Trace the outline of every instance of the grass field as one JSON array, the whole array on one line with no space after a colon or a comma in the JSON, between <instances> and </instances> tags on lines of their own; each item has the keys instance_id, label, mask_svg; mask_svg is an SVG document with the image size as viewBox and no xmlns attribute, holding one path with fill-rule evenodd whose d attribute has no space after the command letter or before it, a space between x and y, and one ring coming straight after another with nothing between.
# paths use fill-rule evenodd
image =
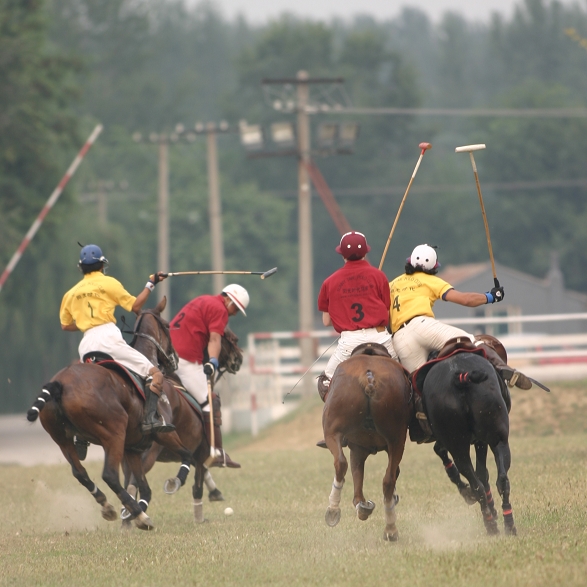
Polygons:
<instances>
[{"instance_id":1,"label":"grass field","mask_svg":"<svg viewBox=\"0 0 587 587\"><path fill-rule=\"evenodd\" d=\"M366 473L366 496L378 505L367 522L357 521L352 504L352 480L349 475L343 494L341 524L331 529L323 521L334 470L329 452L312 446L321 435L321 405L309 400L294 416L266 431L254 442L244 437L231 439L231 456L243 464L242 470L213 470L216 481L228 500L223 503L205 503L206 524L193 523L190 486L170 497L161 490L164 479L176 473L176 465L158 464L149 476L155 494L148 512L156 525L155 532L121 532L119 522L108 523L101 518L98 506L65 466L28 467L0 466L3 522L0 527L0 585L135 586L248 586L378 585L415 586L587 586L587 382L554 386L552 395L536 390L513 393L511 495L519 536L487 538L477 505L468 508L447 478L431 446L407 445L397 490L402 498L398 507L399 543L391 544L381 540L384 526L381 483L386 461L384 454L368 458ZM87 469L118 510L119 504L100 478L101 465L91 462ZM227 504L235 509L232 517L222 515ZM496 471L490 462L490 475L493 483Z\"/></svg>"}]
</instances>

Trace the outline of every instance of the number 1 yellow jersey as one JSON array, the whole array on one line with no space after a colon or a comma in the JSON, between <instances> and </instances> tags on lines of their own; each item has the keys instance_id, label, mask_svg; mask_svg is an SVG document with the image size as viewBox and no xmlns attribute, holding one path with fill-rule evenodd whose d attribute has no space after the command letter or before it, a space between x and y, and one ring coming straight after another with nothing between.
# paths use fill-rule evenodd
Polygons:
<instances>
[{"instance_id":1,"label":"number 1 yellow jersey","mask_svg":"<svg viewBox=\"0 0 587 587\"><path fill-rule=\"evenodd\" d=\"M115 324L114 309L119 305L127 311L131 311L136 298L127 292L119 281L112 277L105 276L102 272L98 271L84 275L83 279L79 282L64 295L60 310L60 320L62 325L69 325L75 322L80 331L84 332L91 328L111 322Z\"/></svg>"},{"instance_id":2,"label":"number 1 yellow jersey","mask_svg":"<svg viewBox=\"0 0 587 587\"><path fill-rule=\"evenodd\" d=\"M391 308L391 329L393 334L407 321L417 316L424 316L435 317L432 308L434 303L453 287L449 284L435 275L430 275L419 271L411 275L405 274L401 275L390 282Z\"/></svg>"}]
</instances>

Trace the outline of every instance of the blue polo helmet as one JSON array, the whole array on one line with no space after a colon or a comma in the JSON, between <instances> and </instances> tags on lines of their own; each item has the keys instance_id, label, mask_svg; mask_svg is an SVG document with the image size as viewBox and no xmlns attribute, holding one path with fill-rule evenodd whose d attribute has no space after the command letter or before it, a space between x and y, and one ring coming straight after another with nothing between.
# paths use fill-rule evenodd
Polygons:
<instances>
[{"instance_id":1,"label":"blue polo helmet","mask_svg":"<svg viewBox=\"0 0 587 587\"><path fill-rule=\"evenodd\" d=\"M104 256L99 246L92 244L90 244L83 247L80 252L80 256L79 265L89 265L100 262L105 263L103 264L108 265L108 260Z\"/></svg>"}]
</instances>

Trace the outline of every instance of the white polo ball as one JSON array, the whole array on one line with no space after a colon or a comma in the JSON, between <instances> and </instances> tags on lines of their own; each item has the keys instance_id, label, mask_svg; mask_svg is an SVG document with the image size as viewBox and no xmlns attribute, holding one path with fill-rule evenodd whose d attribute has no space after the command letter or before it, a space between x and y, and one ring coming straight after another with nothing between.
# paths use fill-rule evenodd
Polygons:
<instances>
[{"instance_id":1,"label":"white polo ball","mask_svg":"<svg viewBox=\"0 0 587 587\"><path fill-rule=\"evenodd\" d=\"M233 515L234 511L231 507L228 507L224 509L224 513L226 516L230 516Z\"/></svg>"}]
</instances>

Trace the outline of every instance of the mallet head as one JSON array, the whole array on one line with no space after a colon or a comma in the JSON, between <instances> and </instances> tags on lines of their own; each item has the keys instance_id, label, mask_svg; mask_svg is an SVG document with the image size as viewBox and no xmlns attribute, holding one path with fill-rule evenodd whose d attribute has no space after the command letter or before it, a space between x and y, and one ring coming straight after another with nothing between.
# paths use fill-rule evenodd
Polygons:
<instances>
[{"instance_id":1,"label":"mallet head","mask_svg":"<svg viewBox=\"0 0 587 587\"><path fill-rule=\"evenodd\" d=\"M267 271L260 276L262 280L272 275L277 272L277 267L276 267Z\"/></svg>"},{"instance_id":2,"label":"mallet head","mask_svg":"<svg viewBox=\"0 0 587 587\"><path fill-rule=\"evenodd\" d=\"M432 144L430 143L423 142L419 144L419 147L422 151L423 152L432 148Z\"/></svg>"},{"instance_id":3,"label":"mallet head","mask_svg":"<svg viewBox=\"0 0 587 587\"><path fill-rule=\"evenodd\" d=\"M470 152L487 149L485 144L476 144L474 145L468 145L455 148L455 152L457 153L464 152Z\"/></svg>"}]
</instances>

